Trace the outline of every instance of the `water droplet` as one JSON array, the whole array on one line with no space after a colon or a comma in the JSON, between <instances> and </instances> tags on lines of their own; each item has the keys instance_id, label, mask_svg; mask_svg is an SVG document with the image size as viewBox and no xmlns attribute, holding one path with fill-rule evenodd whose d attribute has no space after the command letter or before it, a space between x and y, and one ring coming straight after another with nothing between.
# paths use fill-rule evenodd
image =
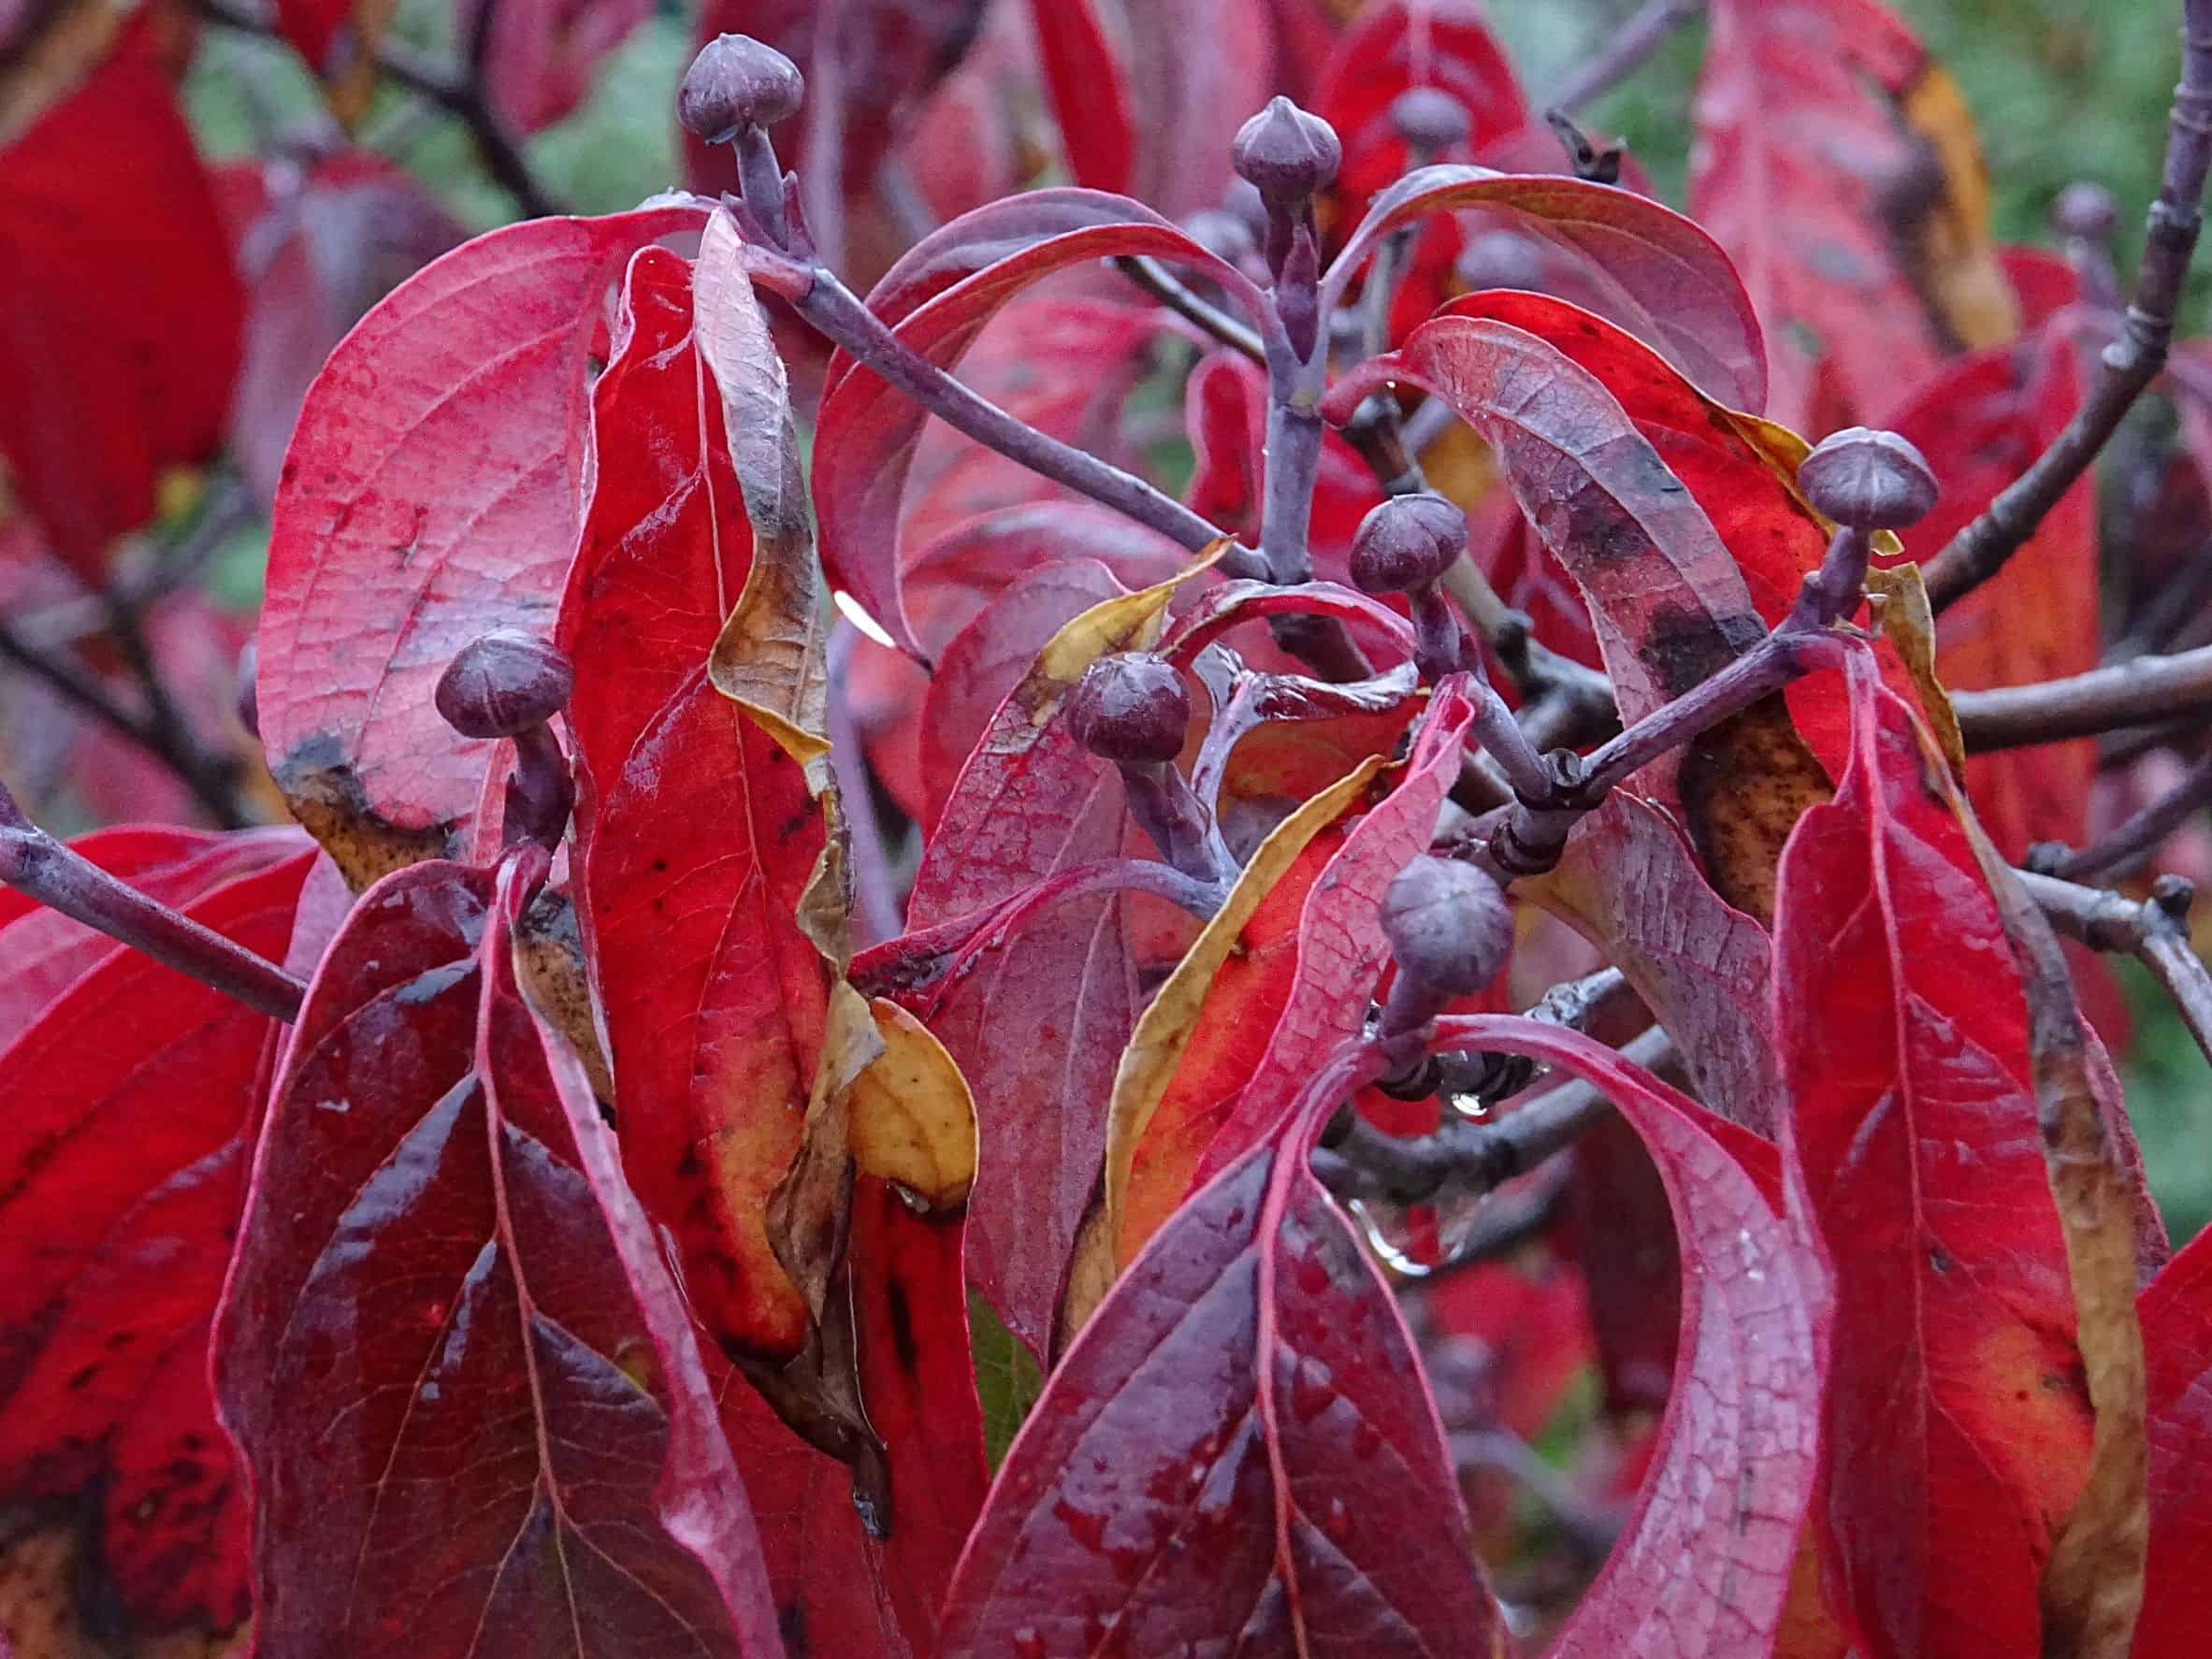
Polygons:
<instances>
[{"instance_id":1,"label":"water droplet","mask_svg":"<svg viewBox=\"0 0 2212 1659\"><path fill-rule=\"evenodd\" d=\"M1019 1628L1013 1633L1012 1643L1017 1659L1044 1659L1047 1652L1044 1638L1034 1626L1025 1625Z\"/></svg>"},{"instance_id":2,"label":"water droplet","mask_svg":"<svg viewBox=\"0 0 2212 1659\"><path fill-rule=\"evenodd\" d=\"M1294 1368L1289 1404L1295 1419L1302 1423L1309 1421L1330 1407L1337 1396L1331 1369L1323 1362L1312 1355L1300 1356Z\"/></svg>"}]
</instances>

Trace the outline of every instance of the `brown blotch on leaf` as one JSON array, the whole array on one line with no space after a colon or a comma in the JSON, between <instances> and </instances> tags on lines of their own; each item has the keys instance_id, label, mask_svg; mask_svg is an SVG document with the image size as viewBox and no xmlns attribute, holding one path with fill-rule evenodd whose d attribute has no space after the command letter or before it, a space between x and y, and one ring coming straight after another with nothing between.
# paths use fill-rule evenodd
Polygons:
<instances>
[{"instance_id":1,"label":"brown blotch on leaf","mask_svg":"<svg viewBox=\"0 0 2212 1659\"><path fill-rule=\"evenodd\" d=\"M1762 700L1693 742L1685 751L1676 778L1688 830L1715 890L1731 904L1768 927L1772 924L1779 859L1787 837L1805 810L1833 798L1833 783L1796 729L1779 695Z\"/></svg>"},{"instance_id":2,"label":"brown blotch on leaf","mask_svg":"<svg viewBox=\"0 0 2212 1659\"><path fill-rule=\"evenodd\" d=\"M567 895L543 887L525 910L513 933L517 973L524 992L536 1010L560 1031L582 1061L602 1116L612 1122L615 1095L609 1060L601 1049L594 1019L574 906Z\"/></svg>"},{"instance_id":3,"label":"brown blotch on leaf","mask_svg":"<svg viewBox=\"0 0 2212 1659\"><path fill-rule=\"evenodd\" d=\"M1681 697L1755 646L1769 631L1756 614L1746 612L1722 616L1682 603L1670 602L1655 606L1638 656L1670 699Z\"/></svg>"},{"instance_id":4,"label":"brown blotch on leaf","mask_svg":"<svg viewBox=\"0 0 2212 1659\"><path fill-rule=\"evenodd\" d=\"M303 740L274 767L274 777L295 819L327 850L352 891L358 893L383 876L411 864L451 856L455 825L446 820L421 828L395 825L373 810L350 761L344 757L335 738L322 733Z\"/></svg>"}]
</instances>

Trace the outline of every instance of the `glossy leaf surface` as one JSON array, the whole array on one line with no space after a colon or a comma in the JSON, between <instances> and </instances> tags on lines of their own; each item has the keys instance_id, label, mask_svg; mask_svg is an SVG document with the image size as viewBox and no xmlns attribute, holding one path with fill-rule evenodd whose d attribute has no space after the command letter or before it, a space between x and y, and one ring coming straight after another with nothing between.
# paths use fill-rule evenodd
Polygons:
<instances>
[{"instance_id":1,"label":"glossy leaf surface","mask_svg":"<svg viewBox=\"0 0 2212 1659\"><path fill-rule=\"evenodd\" d=\"M1496 1610L1481 1580L1433 1406L1390 1296L1337 1209L1305 1168L1301 1135L1256 1147L1176 1215L1103 1305L1052 1378L1000 1472L947 1602L947 1651L1046 1654L1064 1651L1179 1652L1210 1647L1258 1653L1495 1652L1503 1647Z\"/></svg>"},{"instance_id":2,"label":"glossy leaf surface","mask_svg":"<svg viewBox=\"0 0 2212 1659\"><path fill-rule=\"evenodd\" d=\"M509 864L495 893L490 875L436 862L394 874L357 903L311 988L291 1060L278 1081L223 1314L218 1381L224 1417L254 1472L258 1651L283 1655L401 1637L425 1655L482 1652L488 1633L503 1652L578 1654L773 1654L776 1643L753 1522L716 1420L687 1316L572 1056L546 1032L517 989L512 937L528 872Z\"/></svg>"},{"instance_id":3,"label":"glossy leaf surface","mask_svg":"<svg viewBox=\"0 0 2212 1659\"><path fill-rule=\"evenodd\" d=\"M497 625L548 631L577 537L590 404L586 367L604 325L607 292L633 248L701 224L699 209L669 206L599 220L537 220L491 233L426 267L383 300L342 343L310 389L276 501L258 662L258 718L272 769L296 808L358 881L440 850L476 804L491 745L455 735L434 712L430 693L454 653Z\"/></svg>"},{"instance_id":4,"label":"glossy leaf surface","mask_svg":"<svg viewBox=\"0 0 2212 1659\"><path fill-rule=\"evenodd\" d=\"M1716 1117L1583 1034L1510 1016L1472 1016L1439 1021L1437 1046L1502 1050L1539 1059L1601 1088L1641 1135L1666 1189L1684 1264L1677 1366L1645 1484L1613 1553L1551 1650L1557 1655L1700 1654L1757 1659L1770 1652L1787 1593L1800 1521L1818 1470L1819 1416L1830 1350L1829 1274L1804 1218L1784 1213L1779 1165L1771 1144Z\"/></svg>"},{"instance_id":5,"label":"glossy leaf surface","mask_svg":"<svg viewBox=\"0 0 2212 1659\"><path fill-rule=\"evenodd\" d=\"M1836 1361L1830 1382L1823 1525L1855 1614L1883 1652L2017 1653L2040 1642L2037 1586L2054 1531L2075 1501L2087 1464L2090 1426L2078 1367L2065 1250L2046 1173L2031 1074L2025 998L2002 923L1963 829L1922 774L1932 761L1906 709L1853 658L1854 758L1835 802L1808 813L1785 855L1775 940L1776 1015L1794 1157L1837 1274Z\"/></svg>"},{"instance_id":6,"label":"glossy leaf surface","mask_svg":"<svg viewBox=\"0 0 2212 1659\"><path fill-rule=\"evenodd\" d=\"M576 665L576 690L566 716L582 772L577 855L586 944L612 1051L625 1167L645 1205L680 1241L688 1293L714 1335L744 1351L787 1358L805 1340L808 1309L771 1245L765 1202L797 1154L827 1018L827 974L795 914L826 838L802 767L707 681L708 656L746 581L753 543L716 386L693 334L689 267L671 253L647 250L632 263L614 354L592 395L596 480L558 634Z\"/></svg>"},{"instance_id":7,"label":"glossy leaf surface","mask_svg":"<svg viewBox=\"0 0 2212 1659\"><path fill-rule=\"evenodd\" d=\"M108 950L0 1053L0 1245L12 1267L0 1287L0 1504L74 1500L88 1506L94 1559L126 1628L143 1637L195 1628L228 1632L248 1617L245 1489L216 1420L207 1380L210 1327L238 1224L274 1022L140 955ZM309 857L295 846L283 860L175 898L194 919L270 959L282 957ZM212 860L204 847L196 862L203 884Z\"/></svg>"}]
</instances>

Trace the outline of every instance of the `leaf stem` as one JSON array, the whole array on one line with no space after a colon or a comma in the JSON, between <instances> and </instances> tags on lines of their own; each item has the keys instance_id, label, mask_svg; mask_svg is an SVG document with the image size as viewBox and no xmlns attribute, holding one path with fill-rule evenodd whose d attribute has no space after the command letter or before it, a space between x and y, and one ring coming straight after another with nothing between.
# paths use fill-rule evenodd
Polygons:
<instances>
[{"instance_id":1,"label":"leaf stem","mask_svg":"<svg viewBox=\"0 0 2212 1659\"><path fill-rule=\"evenodd\" d=\"M58 911L260 1012L289 1022L296 1017L306 987L282 968L124 884L40 830L24 815L5 786L0 784L0 880Z\"/></svg>"},{"instance_id":2,"label":"leaf stem","mask_svg":"<svg viewBox=\"0 0 2212 1659\"><path fill-rule=\"evenodd\" d=\"M1930 602L1938 613L1997 573L2103 450L2135 400L2158 375L2167 356L2186 274L2198 239L2203 217L2200 202L2212 156L2212 0L2183 0L2183 72L2172 107L2161 185L2147 212L2144 254L2122 333L2101 355L2102 371L2089 397L2051 444L1973 520L1922 567Z\"/></svg>"}]
</instances>

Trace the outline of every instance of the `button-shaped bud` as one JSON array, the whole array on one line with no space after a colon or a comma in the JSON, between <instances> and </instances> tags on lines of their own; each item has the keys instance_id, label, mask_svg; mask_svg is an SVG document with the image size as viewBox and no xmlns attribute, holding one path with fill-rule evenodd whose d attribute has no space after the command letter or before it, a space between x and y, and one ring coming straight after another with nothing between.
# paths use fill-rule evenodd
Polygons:
<instances>
[{"instance_id":1,"label":"button-shaped bud","mask_svg":"<svg viewBox=\"0 0 2212 1659\"><path fill-rule=\"evenodd\" d=\"M1188 693L1177 670L1157 654L1133 652L1108 655L1092 663L1068 697L1066 715L1073 737L1092 753L1123 766L1172 762L1184 745L1191 713Z\"/></svg>"},{"instance_id":2,"label":"button-shaped bud","mask_svg":"<svg viewBox=\"0 0 2212 1659\"><path fill-rule=\"evenodd\" d=\"M2055 228L2067 237L2101 242L2110 238L2118 224L2119 211L2114 194L2095 181L2078 180L2065 187L2053 203L2050 219Z\"/></svg>"},{"instance_id":3,"label":"button-shaped bud","mask_svg":"<svg viewBox=\"0 0 2212 1659\"><path fill-rule=\"evenodd\" d=\"M1349 556L1349 569L1353 584L1368 593L1407 592L1426 587L1438 581L1468 545L1468 524L1463 512L1448 499L1430 491L1386 498L1366 515L1356 532Z\"/></svg>"},{"instance_id":4,"label":"button-shaped bud","mask_svg":"<svg viewBox=\"0 0 2212 1659\"><path fill-rule=\"evenodd\" d=\"M1807 499L1819 512L1839 524L1861 529L1898 528L1916 522L1933 507L1939 493L1938 481L1916 445L1893 431L1856 427L1834 433L1813 449L1799 468L1798 482Z\"/></svg>"},{"instance_id":5,"label":"button-shaped bud","mask_svg":"<svg viewBox=\"0 0 2212 1659\"><path fill-rule=\"evenodd\" d=\"M728 142L745 126L768 127L797 112L805 92L802 75L788 57L761 42L744 35L721 34L701 47L681 83L678 113L685 127L708 144Z\"/></svg>"},{"instance_id":6,"label":"button-shaped bud","mask_svg":"<svg viewBox=\"0 0 2212 1659\"><path fill-rule=\"evenodd\" d=\"M440 679L435 691L435 707L449 725L465 736L482 739L516 736L540 727L567 703L573 687L573 669L568 657L549 642L519 630L499 629L479 638L456 655Z\"/></svg>"},{"instance_id":7,"label":"button-shaped bud","mask_svg":"<svg viewBox=\"0 0 2212 1659\"><path fill-rule=\"evenodd\" d=\"M1387 888L1380 914L1383 929L1401 971L1450 996L1471 995L1487 985L1505 962L1513 942L1512 910L1497 883L1473 864L1424 854L1406 865Z\"/></svg>"},{"instance_id":8,"label":"button-shaped bud","mask_svg":"<svg viewBox=\"0 0 2212 1659\"><path fill-rule=\"evenodd\" d=\"M1277 203L1295 203L1310 197L1333 181L1341 161L1341 147L1337 134L1325 120L1303 109L1287 97L1279 95L1242 125L1232 143L1232 161L1236 174L1255 187L1265 200Z\"/></svg>"},{"instance_id":9,"label":"button-shaped bud","mask_svg":"<svg viewBox=\"0 0 2212 1659\"><path fill-rule=\"evenodd\" d=\"M1395 132L1413 149L1436 154L1466 142L1471 132L1471 117L1466 106L1452 94L1434 86L1416 86L1402 92L1391 104L1388 115Z\"/></svg>"}]
</instances>

